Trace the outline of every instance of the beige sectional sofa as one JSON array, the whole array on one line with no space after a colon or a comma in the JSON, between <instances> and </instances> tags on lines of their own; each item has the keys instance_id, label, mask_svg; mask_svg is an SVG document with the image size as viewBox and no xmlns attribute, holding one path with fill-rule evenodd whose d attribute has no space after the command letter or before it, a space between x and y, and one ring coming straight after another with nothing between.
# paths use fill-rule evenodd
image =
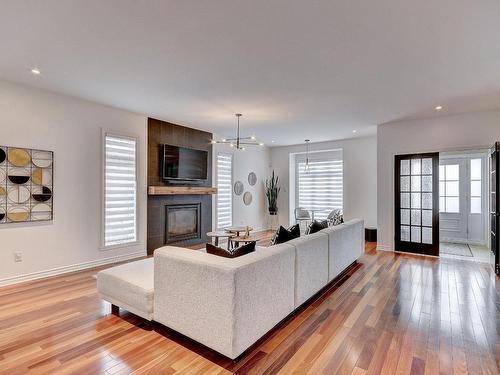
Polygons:
<instances>
[{"instance_id":1,"label":"beige sectional sofa","mask_svg":"<svg viewBox=\"0 0 500 375\"><path fill-rule=\"evenodd\" d=\"M282 320L323 288L364 253L364 224L362 220L352 220L343 224L323 230L317 233L301 237L280 245L257 249L253 253L234 259L218 257L204 252L168 246L157 249L154 254L154 261L148 265L150 272L145 272L145 263L138 268L143 275L148 274L150 279L149 284L142 278L126 277L132 273L130 264L142 262L135 262L102 271L98 274L98 289L104 299L148 319L157 321L231 358L235 359ZM154 295L152 304L140 307L132 305L149 299L137 297L137 289L134 284L139 279L145 286L154 284ZM134 299L126 298L127 290L134 294ZM148 288L143 288L145 294Z\"/></svg>"}]
</instances>

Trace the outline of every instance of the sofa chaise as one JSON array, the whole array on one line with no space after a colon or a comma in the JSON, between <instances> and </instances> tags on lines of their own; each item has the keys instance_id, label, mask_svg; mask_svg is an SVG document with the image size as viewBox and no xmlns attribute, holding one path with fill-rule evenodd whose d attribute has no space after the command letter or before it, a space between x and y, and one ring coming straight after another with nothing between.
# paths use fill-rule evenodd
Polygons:
<instances>
[{"instance_id":1,"label":"sofa chaise","mask_svg":"<svg viewBox=\"0 0 500 375\"><path fill-rule=\"evenodd\" d=\"M362 255L364 251L364 222L357 219L277 245L265 248L258 247L255 252L233 259L215 256L204 252L169 246L161 247L154 252L154 257L122 265L101 271L97 274L97 286L101 297L115 306L121 307L148 320L153 320L181 333L232 359L237 358L253 344L294 311L326 286Z\"/></svg>"}]
</instances>

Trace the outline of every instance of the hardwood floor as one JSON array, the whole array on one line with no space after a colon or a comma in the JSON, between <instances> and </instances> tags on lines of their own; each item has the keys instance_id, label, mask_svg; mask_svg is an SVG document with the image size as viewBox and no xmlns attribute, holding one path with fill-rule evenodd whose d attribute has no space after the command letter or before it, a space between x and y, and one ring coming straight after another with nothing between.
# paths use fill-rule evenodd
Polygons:
<instances>
[{"instance_id":1,"label":"hardwood floor","mask_svg":"<svg viewBox=\"0 0 500 375\"><path fill-rule=\"evenodd\" d=\"M296 374L499 374L500 358L500 283L489 265L450 259L438 259L375 251L373 243L368 243L366 252L356 269L286 321L235 363L160 325L143 325L141 319L122 310L120 318L110 314L110 305L100 300L96 293L95 269L0 289L0 374L147 374L216 374L221 373Z\"/></svg>"}]
</instances>

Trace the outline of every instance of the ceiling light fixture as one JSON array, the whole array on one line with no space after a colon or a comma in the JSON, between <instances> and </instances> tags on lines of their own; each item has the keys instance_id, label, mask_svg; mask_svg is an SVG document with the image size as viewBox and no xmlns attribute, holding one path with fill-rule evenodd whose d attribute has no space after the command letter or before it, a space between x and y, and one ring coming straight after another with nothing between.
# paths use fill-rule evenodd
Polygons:
<instances>
[{"instance_id":1,"label":"ceiling light fixture","mask_svg":"<svg viewBox=\"0 0 500 375\"><path fill-rule=\"evenodd\" d=\"M439 105L435 107L435 110L438 111L442 110L444 108L440 105Z\"/></svg>"},{"instance_id":2,"label":"ceiling light fixture","mask_svg":"<svg viewBox=\"0 0 500 375\"><path fill-rule=\"evenodd\" d=\"M245 150L244 145L261 146L265 146L263 142L258 142L255 136L245 137L240 137L240 118L243 114L237 113L235 115L237 118L237 134L236 138L222 139L221 141L213 140L211 142L212 144L216 143L223 144L229 144L231 148L232 146L239 150Z\"/></svg>"},{"instance_id":3,"label":"ceiling light fixture","mask_svg":"<svg viewBox=\"0 0 500 375\"><path fill-rule=\"evenodd\" d=\"M36 75L40 75L41 73L41 71L40 70L36 68L32 68L31 71L32 74Z\"/></svg>"},{"instance_id":4,"label":"ceiling light fixture","mask_svg":"<svg viewBox=\"0 0 500 375\"><path fill-rule=\"evenodd\" d=\"M357 133L357 130L354 130L351 132L356 133Z\"/></svg>"}]
</instances>

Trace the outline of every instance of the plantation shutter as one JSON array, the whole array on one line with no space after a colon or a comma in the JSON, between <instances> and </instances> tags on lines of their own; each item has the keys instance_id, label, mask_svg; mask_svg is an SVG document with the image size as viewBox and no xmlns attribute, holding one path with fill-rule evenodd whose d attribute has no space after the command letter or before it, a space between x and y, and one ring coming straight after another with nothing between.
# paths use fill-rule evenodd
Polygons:
<instances>
[{"instance_id":1,"label":"plantation shutter","mask_svg":"<svg viewBox=\"0 0 500 375\"><path fill-rule=\"evenodd\" d=\"M104 198L104 246L110 246L134 242L137 241L137 209L136 205L137 189L136 148L136 139L105 134L105 175Z\"/></svg>"},{"instance_id":2,"label":"plantation shutter","mask_svg":"<svg viewBox=\"0 0 500 375\"><path fill-rule=\"evenodd\" d=\"M310 210L319 210L315 212L315 219L321 220L326 218L331 210L336 209L343 209L343 162L342 157L337 156L329 158L316 160L310 157L308 171L306 171L306 160L298 160L296 172L297 178L297 207L301 207Z\"/></svg>"},{"instance_id":3,"label":"plantation shutter","mask_svg":"<svg viewBox=\"0 0 500 375\"><path fill-rule=\"evenodd\" d=\"M217 197L216 213L217 219L217 229L222 229L232 225L232 154L217 153L217 186L218 190Z\"/></svg>"}]
</instances>

